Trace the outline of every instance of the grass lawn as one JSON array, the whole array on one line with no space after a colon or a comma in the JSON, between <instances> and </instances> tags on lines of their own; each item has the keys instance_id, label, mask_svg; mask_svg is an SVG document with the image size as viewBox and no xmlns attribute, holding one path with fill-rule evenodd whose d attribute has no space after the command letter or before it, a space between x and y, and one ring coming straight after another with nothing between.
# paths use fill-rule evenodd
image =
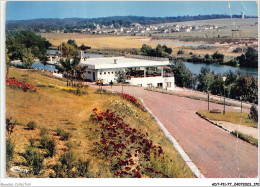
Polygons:
<instances>
[{"instance_id":1,"label":"grass lawn","mask_svg":"<svg viewBox=\"0 0 260 187\"><path fill-rule=\"evenodd\" d=\"M209 111L205 110L201 110L197 112L199 113L211 120L224 121L230 122L236 124L244 125L246 126L258 128L258 123L254 121L253 120L248 118L248 113L233 112L229 112L227 111L225 115L222 113L210 113Z\"/></svg>"},{"instance_id":2,"label":"grass lawn","mask_svg":"<svg viewBox=\"0 0 260 187\"><path fill-rule=\"evenodd\" d=\"M19 89L14 89L9 86L6 87L6 117L10 118L20 124L15 127L14 131L11 135L11 140L15 143L14 154L14 158L10 165L11 167L16 166L23 168L30 169L25 163L26 159L22 156L29 144L29 139L34 139L37 149L42 152L43 151L40 147L41 135L43 131L55 141L56 147L56 152L53 157L44 158L43 162L44 166L42 171L39 177L50 177L54 172L54 166L57 162L60 156L70 149L76 155L84 160L90 160L90 167L91 177L115 177L108 174L110 168L104 167L105 160L102 160L93 154L92 149L95 138L89 138L93 132L88 129L92 125L89 120L94 108L98 108L102 111L109 109L117 112L131 128L136 128L144 134L148 133L148 139L153 141L154 145L160 145L163 149L165 153L175 164L171 171L173 177L183 177L192 178L194 176L179 154L173 147L157 124L148 113L143 111L139 108L117 95L97 94L95 89L90 87L86 89L88 93L80 96L56 88L59 87L66 87L66 81L59 80L45 75L44 73L32 70L26 70L14 68L10 68L9 78L14 77L20 81L26 80L29 83L34 83L40 89L35 92L25 92ZM63 140L55 134L56 129L61 129L69 133L73 136L67 140ZM37 125L36 130L28 130L25 125L30 121L34 121ZM20 177L36 177L35 175L23 176L13 172L7 171L7 176ZM135 112L127 113L126 109Z\"/></svg>"}]
</instances>

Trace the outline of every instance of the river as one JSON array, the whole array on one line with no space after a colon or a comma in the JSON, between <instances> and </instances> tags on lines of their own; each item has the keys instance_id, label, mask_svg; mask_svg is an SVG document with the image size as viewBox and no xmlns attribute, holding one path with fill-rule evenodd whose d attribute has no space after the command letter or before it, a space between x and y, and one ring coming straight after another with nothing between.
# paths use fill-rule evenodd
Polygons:
<instances>
[{"instance_id":1,"label":"river","mask_svg":"<svg viewBox=\"0 0 260 187\"><path fill-rule=\"evenodd\" d=\"M240 72L244 74L248 74L253 76L258 77L258 68L254 68L236 67L224 65L210 64L199 63L183 62L186 67L193 73L198 75L199 74L202 67L206 67L208 68L215 73L220 73L222 74L228 72L229 70L235 73L239 71ZM90 53L84 53L84 56L92 58L99 58L104 57L103 55ZM33 68L37 68L42 69L45 67L40 62L35 62L32 66ZM53 65L47 65L46 64L45 69L51 71L55 71L55 66ZM48 50L48 54L54 54L58 51L56 50Z\"/></svg>"},{"instance_id":2,"label":"river","mask_svg":"<svg viewBox=\"0 0 260 187\"><path fill-rule=\"evenodd\" d=\"M202 67L206 67L208 68L215 73L219 73L223 74L229 71L229 70L233 72L233 73L237 73L238 71L242 73L243 74L248 74L253 76L258 77L258 68L254 68L236 67L224 65L210 64L199 63L183 62L186 67L194 74L199 74Z\"/></svg>"}]
</instances>

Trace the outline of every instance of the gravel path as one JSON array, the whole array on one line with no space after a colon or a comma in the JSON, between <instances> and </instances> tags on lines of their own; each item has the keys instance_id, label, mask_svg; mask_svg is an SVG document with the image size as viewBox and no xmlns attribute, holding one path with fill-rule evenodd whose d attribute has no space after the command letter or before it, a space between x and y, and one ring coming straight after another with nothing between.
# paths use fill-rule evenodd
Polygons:
<instances>
[{"instance_id":1,"label":"gravel path","mask_svg":"<svg viewBox=\"0 0 260 187\"><path fill-rule=\"evenodd\" d=\"M175 138L186 153L191 159L205 177L212 178L229 178L248 177L250 178L258 176L258 148L240 139L213 125L200 117L194 113L199 110L207 110L207 102L166 94L159 93L155 92L147 91L140 87L128 87L124 86L124 92L142 99L146 105L162 123L171 134ZM223 109L223 105L212 103L210 103L210 108ZM121 86L113 86L112 90L121 92ZM226 111L237 111L234 107L226 106ZM105 89L111 90L110 86Z\"/></svg>"}]
</instances>

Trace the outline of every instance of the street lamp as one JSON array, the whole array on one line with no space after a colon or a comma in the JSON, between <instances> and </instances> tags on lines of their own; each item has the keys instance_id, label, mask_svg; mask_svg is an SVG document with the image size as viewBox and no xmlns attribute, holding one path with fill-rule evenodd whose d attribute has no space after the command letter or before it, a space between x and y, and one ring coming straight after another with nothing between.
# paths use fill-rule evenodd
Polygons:
<instances>
[{"instance_id":1,"label":"street lamp","mask_svg":"<svg viewBox=\"0 0 260 187\"><path fill-rule=\"evenodd\" d=\"M224 90L224 109L223 114L225 114L225 83L226 77L222 77L222 78L224 82L224 86L223 84Z\"/></svg>"}]
</instances>

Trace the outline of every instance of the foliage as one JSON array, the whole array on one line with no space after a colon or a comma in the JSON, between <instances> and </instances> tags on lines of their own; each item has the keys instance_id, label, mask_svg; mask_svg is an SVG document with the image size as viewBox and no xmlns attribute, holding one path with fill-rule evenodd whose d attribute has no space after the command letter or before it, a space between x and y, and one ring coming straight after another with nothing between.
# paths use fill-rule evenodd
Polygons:
<instances>
[{"instance_id":1,"label":"foliage","mask_svg":"<svg viewBox=\"0 0 260 187\"><path fill-rule=\"evenodd\" d=\"M59 161L54 167L53 169L54 169L56 176L54 177L63 178L68 178L85 177L89 177L89 160L85 161L81 159L79 159L71 150L64 153L64 154L60 156Z\"/></svg>"},{"instance_id":2,"label":"foliage","mask_svg":"<svg viewBox=\"0 0 260 187\"><path fill-rule=\"evenodd\" d=\"M126 72L122 70L118 71L117 71L115 75L117 78L117 82L120 82L118 83L123 82L121 83L125 82L126 78Z\"/></svg>"},{"instance_id":3,"label":"foliage","mask_svg":"<svg viewBox=\"0 0 260 187\"><path fill-rule=\"evenodd\" d=\"M192 72L187 69L183 63L178 63L176 64L171 67L174 74L175 80L175 84L180 87L185 87L189 88L193 87L192 82L195 80L192 80L193 76Z\"/></svg>"},{"instance_id":4,"label":"foliage","mask_svg":"<svg viewBox=\"0 0 260 187\"><path fill-rule=\"evenodd\" d=\"M62 44L62 56L66 58L69 58L73 56L77 56L78 51L77 50L74 46L64 42Z\"/></svg>"},{"instance_id":5,"label":"foliage","mask_svg":"<svg viewBox=\"0 0 260 187\"><path fill-rule=\"evenodd\" d=\"M138 107L144 111L146 111L142 104L140 103L139 102L135 97L125 93L116 92L116 94L122 97L122 98L127 100L134 104L134 105Z\"/></svg>"},{"instance_id":6,"label":"foliage","mask_svg":"<svg viewBox=\"0 0 260 187\"><path fill-rule=\"evenodd\" d=\"M111 105L115 107L116 111L118 111L119 114L126 114L132 116L137 120L142 123L144 122L144 120L142 116L139 111L134 109L134 108L130 106L125 102L120 101L112 99L109 100Z\"/></svg>"},{"instance_id":7,"label":"foliage","mask_svg":"<svg viewBox=\"0 0 260 187\"><path fill-rule=\"evenodd\" d=\"M239 100L239 98L241 95L243 99L252 103L258 103L258 81L256 77L254 77L247 75L243 75L238 78L231 91L232 92L231 96L234 98Z\"/></svg>"},{"instance_id":8,"label":"foliage","mask_svg":"<svg viewBox=\"0 0 260 187\"><path fill-rule=\"evenodd\" d=\"M12 21L7 21L6 27L7 31L11 30L27 28L26 29L34 30L36 32L41 32L41 28L45 28L46 32L49 32L57 30L64 30L65 33L70 32L70 33L75 32L74 28L82 29L85 28L89 28L93 29L95 28L94 24L101 24L107 26L114 24L115 28L126 27L130 27L132 23L138 23L144 25L165 23L180 22L186 21L203 20L213 19L230 18L230 15L217 14L207 15L187 16L165 17L151 17L129 16L117 16L98 18L73 18L57 19L59 18L52 19L48 18L44 19L22 20ZM232 15L233 18L241 18L241 15ZM254 16L245 16L248 17L256 17Z\"/></svg>"},{"instance_id":9,"label":"foliage","mask_svg":"<svg viewBox=\"0 0 260 187\"><path fill-rule=\"evenodd\" d=\"M71 133L69 132L67 132L62 129L58 129L60 128L56 129L56 134L57 136L61 136L61 138L59 139L67 141L68 139L72 137Z\"/></svg>"},{"instance_id":10,"label":"foliage","mask_svg":"<svg viewBox=\"0 0 260 187\"><path fill-rule=\"evenodd\" d=\"M43 54L39 55L40 64L41 62L44 66L44 70L45 72L45 67L48 63L47 64L48 59L47 54ZM50 58L52 58L51 56Z\"/></svg>"},{"instance_id":11,"label":"foliage","mask_svg":"<svg viewBox=\"0 0 260 187\"><path fill-rule=\"evenodd\" d=\"M27 123L27 126L29 130L35 130L37 125L36 124L34 121L31 121Z\"/></svg>"},{"instance_id":12,"label":"foliage","mask_svg":"<svg viewBox=\"0 0 260 187\"><path fill-rule=\"evenodd\" d=\"M9 32L7 33L6 40L6 47L8 50L10 60L21 60L27 68L31 66L34 62L33 57L40 57L46 55L47 51L47 50L51 45L46 39L39 35L31 31L27 30L21 30L23 31Z\"/></svg>"},{"instance_id":13,"label":"foliage","mask_svg":"<svg viewBox=\"0 0 260 187\"><path fill-rule=\"evenodd\" d=\"M151 154L153 154L154 158L159 159L161 163L164 159L164 152L161 146L154 145L152 141L147 138L148 134L144 134L140 131L134 128L130 128L129 125L124 122L122 118L117 115L109 110L97 112L97 108L93 109L94 114L91 115L90 120L94 124L93 128L95 128L95 133L100 135L97 136L97 141L93 143L94 151L100 158L108 160L107 164L110 165L110 169L113 173L115 177L134 177L139 178L143 176L156 177L154 176L163 177L169 177L164 171L156 170L150 162L151 158Z\"/></svg>"},{"instance_id":14,"label":"foliage","mask_svg":"<svg viewBox=\"0 0 260 187\"><path fill-rule=\"evenodd\" d=\"M55 147L56 147L54 139L52 139L48 136L44 135L41 138L40 143L42 148L47 150L47 156L52 157L54 156L55 152Z\"/></svg>"},{"instance_id":15,"label":"foliage","mask_svg":"<svg viewBox=\"0 0 260 187\"><path fill-rule=\"evenodd\" d=\"M92 49L91 48L90 46L85 46L82 42L82 44L79 48L84 51L88 49Z\"/></svg>"},{"instance_id":16,"label":"foliage","mask_svg":"<svg viewBox=\"0 0 260 187\"><path fill-rule=\"evenodd\" d=\"M25 159L26 159L27 164L31 169L32 167L33 174L35 175L39 175L39 174L43 167L43 161L44 159L42 154L33 147L29 146L26 150L24 154L23 154Z\"/></svg>"},{"instance_id":17,"label":"foliage","mask_svg":"<svg viewBox=\"0 0 260 187\"><path fill-rule=\"evenodd\" d=\"M69 39L67 42L67 44L74 46L74 48L76 48L77 50L78 47L75 41L76 40Z\"/></svg>"},{"instance_id":18,"label":"foliage","mask_svg":"<svg viewBox=\"0 0 260 187\"><path fill-rule=\"evenodd\" d=\"M77 77L76 76L76 73L80 66L79 67L80 61L81 60L77 57L73 57L75 58L69 59L70 58L63 60L62 58L58 64L57 66L56 64L56 70L57 68L59 72L64 73L65 77L67 80L67 87L68 85L68 80L70 79L72 83L73 78ZM82 72L83 74L83 71Z\"/></svg>"},{"instance_id":19,"label":"foliage","mask_svg":"<svg viewBox=\"0 0 260 187\"><path fill-rule=\"evenodd\" d=\"M217 50L212 56L211 56L215 64L216 63L223 63L224 61L224 55L219 53Z\"/></svg>"},{"instance_id":20,"label":"foliage","mask_svg":"<svg viewBox=\"0 0 260 187\"><path fill-rule=\"evenodd\" d=\"M201 110L197 112L201 115L202 115L211 120L222 121L226 121L235 124L237 124L251 127L258 128L258 124L253 120L249 118L248 113L234 112L226 111L226 112L224 115L222 111L219 113L213 113L206 110Z\"/></svg>"},{"instance_id":21,"label":"foliage","mask_svg":"<svg viewBox=\"0 0 260 187\"><path fill-rule=\"evenodd\" d=\"M146 44L143 44L141 49L140 50L141 54L147 56L163 57L167 57L172 53L172 49L167 47L166 45L161 46L159 43L155 49L154 49L150 46Z\"/></svg>"},{"instance_id":22,"label":"foliage","mask_svg":"<svg viewBox=\"0 0 260 187\"><path fill-rule=\"evenodd\" d=\"M180 50L176 53L179 55L180 54L184 54L184 51L182 50Z\"/></svg>"},{"instance_id":23,"label":"foliage","mask_svg":"<svg viewBox=\"0 0 260 187\"><path fill-rule=\"evenodd\" d=\"M253 104L250 109L250 113L248 117L256 122L258 122L258 109L256 105L254 104Z\"/></svg>"},{"instance_id":24,"label":"foliage","mask_svg":"<svg viewBox=\"0 0 260 187\"><path fill-rule=\"evenodd\" d=\"M248 48L245 54L242 54L242 55L238 57L239 63L241 67L249 67L258 68L258 51L252 48L253 47L248 47Z\"/></svg>"},{"instance_id":25,"label":"foliage","mask_svg":"<svg viewBox=\"0 0 260 187\"><path fill-rule=\"evenodd\" d=\"M200 74L199 74L198 78L199 82L198 89L202 91L206 91L206 92L210 91L210 88L214 81L214 75L211 71L210 73L210 69L208 68L201 68Z\"/></svg>"},{"instance_id":26,"label":"foliage","mask_svg":"<svg viewBox=\"0 0 260 187\"><path fill-rule=\"evenodd\" d=\"M28 68L32 66L34 62L33 55L31 52L31 51L30 47L29 49L24 49L22 60L23 66L26 68Z\"/></svg>"},{"instance_id":27,"label":"foliage","mask_svg":"<svg viewBox=\"0 0 260 187\"><path fill-rule=\"evenodd\" d=\"M15 148L14 142L13 144L10 138L9 138L7 139L6 140L6 162L8 163L13 160L14 152L14 146Z\"/></svg>"},{"instance_id":28,"label":"foliage","mask_svg":"<svg viewBox=\"0 0 260 187\"><path fill-rule=\"evenodd\" d=\"M37 89L36 85L28 83L25 81L21 82L17 80L14 78L12 79L6 78L6 85L11 86L13 88L17 88L21 89L25 92L27 92L29 90L32 92L36 92Z\"/></svg>"},{"instance_id":29,"label":"foliage","mask_svg":"<svg viewBox=\"0 0 260 187\"><path fill-rule=\"evenodd\" d=\"M250 136L235 130L235 131L232 132L232 134L243 140L244 140L258 147L258 139L256 139Z\"/></svg>"}]
</instances>

